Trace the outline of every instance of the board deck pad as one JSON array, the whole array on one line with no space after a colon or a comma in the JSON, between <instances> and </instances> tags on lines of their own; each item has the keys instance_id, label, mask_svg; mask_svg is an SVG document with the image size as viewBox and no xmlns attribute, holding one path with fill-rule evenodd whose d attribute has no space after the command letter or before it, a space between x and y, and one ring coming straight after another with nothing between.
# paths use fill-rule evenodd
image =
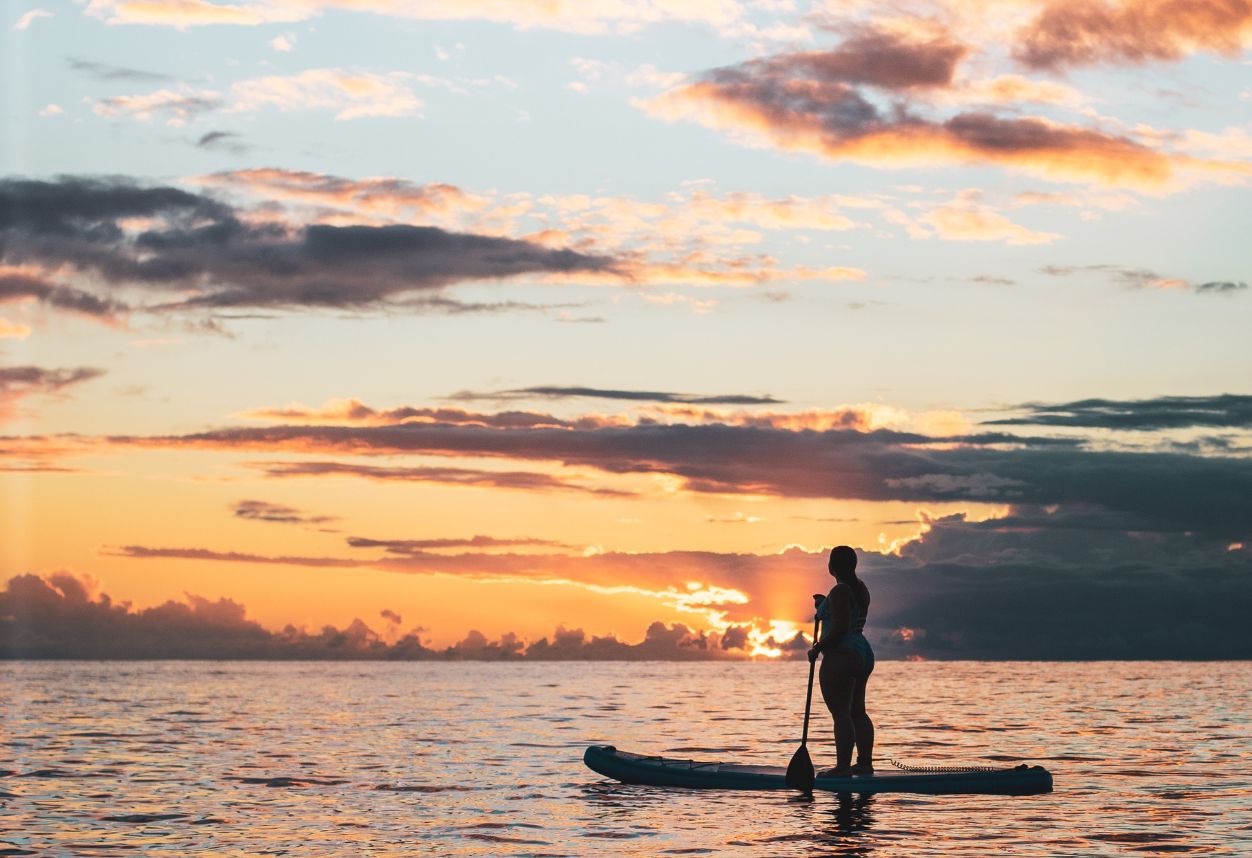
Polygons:
<instances>
[{"instance_id":1,"label":"board deck pad","mask_svg":"<svg viewBox=\"0 0 1252 858\"><path fill-rule=\"evenodd\" d=\"M584 763L593 771L624 783L672 787L744 790L773 790L788 789L785 779L786 769L781 766L747 765L642 755L618 750L612 745L592 745L584 752ZM814 790L857 793L900 792L932 794L977 794L1028 795L1052 792L1052 775L1043 767L1022 765L1013 768L950 772L916 772L890 769L866 776L838 777L816 777Z\"/></svg>"}]
</instances>

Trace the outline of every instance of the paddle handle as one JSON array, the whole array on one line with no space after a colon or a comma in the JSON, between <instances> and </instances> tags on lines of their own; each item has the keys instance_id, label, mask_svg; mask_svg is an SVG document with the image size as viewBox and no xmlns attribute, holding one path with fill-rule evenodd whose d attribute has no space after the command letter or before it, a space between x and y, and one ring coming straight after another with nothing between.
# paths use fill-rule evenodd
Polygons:
<instances>
[{"instance_id":1,"label":"paddle handle","mask_svg":"<svg viewBox=\"0 0 1252 858\"><path fill-rule=\"evenodd\" d=\"M815 665L815 659L810 662L804 718L802 737L802 746L807 746L807 737L809 726ZM813 645L817 646L820 620L815 620L813 636Z\"/></svg>"}]
</instances>

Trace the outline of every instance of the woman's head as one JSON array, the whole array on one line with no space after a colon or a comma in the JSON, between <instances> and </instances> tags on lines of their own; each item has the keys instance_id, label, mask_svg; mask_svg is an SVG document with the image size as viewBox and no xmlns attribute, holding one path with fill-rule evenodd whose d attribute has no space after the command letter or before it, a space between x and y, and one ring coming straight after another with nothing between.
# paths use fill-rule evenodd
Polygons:
<instances>
[{"instance_id":1,"label":"woman's head","mask_svg":"<svg viewBox=\"0 0 1252 858\"><path fill-rule=\"evenodd\" d=\"M832 549L829 559L828 568L830 574L839 580L850 580L856 578L857 555L854 549L849 546L841 545Z\"/></svg>"}]
</instances>

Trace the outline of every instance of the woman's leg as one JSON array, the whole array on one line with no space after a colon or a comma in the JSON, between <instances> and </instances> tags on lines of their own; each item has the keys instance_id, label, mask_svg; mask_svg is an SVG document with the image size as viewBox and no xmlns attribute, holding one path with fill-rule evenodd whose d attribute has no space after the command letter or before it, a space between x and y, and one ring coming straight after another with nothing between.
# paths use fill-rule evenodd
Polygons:
<instances>
[{"instance_id":1,"label":"woman's leg","mask_svg":"<svg viewBox=\"0 0 1252 858\"><path fill-rule=\"evenodd\" d=\"M855 732L855 738L857 753L857 764L872 769L873 761L874 725L866 710L866 692L869 674L856 682L852 697L850 710Z\"/></svg>"},{"instance_id":2,"label":"woman's leg","mask_svg":"<svg viewBox=\"0 0 1252 858\"><path fill-rule=\"evenodd\" d=\"M823 698L833 718L837 753L837 770L844 771L850 769L853 748L856 742L856 734L851 711L851 705L856 683L854 672L859 661L855 654L841 649L837 649L824 655L819 677Z\"/></svg>"}]
</instances>

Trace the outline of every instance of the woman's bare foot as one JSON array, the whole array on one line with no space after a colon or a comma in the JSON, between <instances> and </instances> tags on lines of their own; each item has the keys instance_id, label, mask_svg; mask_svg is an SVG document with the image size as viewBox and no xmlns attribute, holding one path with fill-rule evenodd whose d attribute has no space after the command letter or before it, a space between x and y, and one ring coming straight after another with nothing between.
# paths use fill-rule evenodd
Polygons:
<instances>
[{"instance_id":1,"label":"woman's bare foot","mask_svg":"<svg viewBox=\"0 0 1252 858\"><path fill-rule=\"evenodd\" d=\"M820 770L816 773L816 777L823 778L852 777L853 773L853 767L837 767L830 767Z\"/></svg>"},{"instance_id":2,"label":"woman's bare foot","mask_svg":"<svg viewBox=\"0 0 1252 858\"><path fill-rule=\"evenodd\" d=\"M862 776L873 775L875 771L872 763L863 763L859 762L851 766L851 774L857 776Z\"/></svg>"}]
</instances>

